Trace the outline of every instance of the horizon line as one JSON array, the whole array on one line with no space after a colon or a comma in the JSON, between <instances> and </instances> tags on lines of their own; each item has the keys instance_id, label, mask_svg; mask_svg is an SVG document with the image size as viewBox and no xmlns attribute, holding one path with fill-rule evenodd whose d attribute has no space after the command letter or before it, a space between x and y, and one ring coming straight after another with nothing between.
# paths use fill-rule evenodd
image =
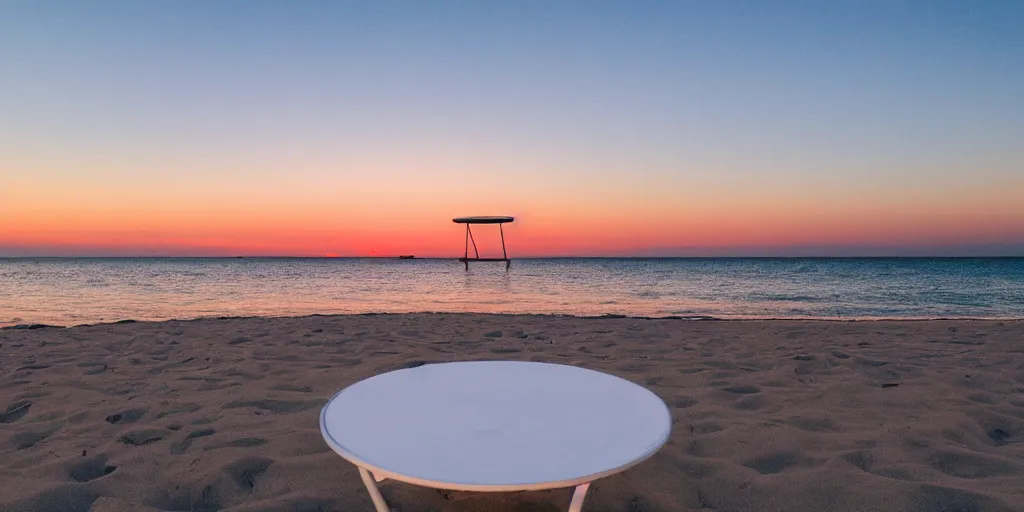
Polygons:
<instances>
[{"instance_id":1,"label":"horizon line","mask_svg":"<svg viewBox=\"0 0 1024 512\"><path fill-rule=\"evenodd\" d=\"M732 255L710 256L645 256L641 255L625 256L590 256L572 255L550 256L527 256L508 259L515 260L595 259L641 259L645 260L662 259L1017 259L1024 258L1024 254L1017 255L844 255ZM300 255L237 255L233 256L193 255L65 255L0 256L0 260L31 259L339 259L375 259L412 261L419 260L449 260L458 261L460 256L443 257L437 256L404 258L400 255L388 256L322 256Z\"/></svg>"}]
</instances>

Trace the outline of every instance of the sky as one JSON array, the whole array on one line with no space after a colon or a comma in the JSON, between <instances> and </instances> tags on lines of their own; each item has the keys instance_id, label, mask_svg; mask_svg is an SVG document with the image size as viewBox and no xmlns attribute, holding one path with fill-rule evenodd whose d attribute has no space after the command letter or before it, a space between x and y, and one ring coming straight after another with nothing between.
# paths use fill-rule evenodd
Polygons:
<instances>
[{"instance_id":1,"label":"sky","mask_svg":"<svg viewBox=\"0 0 1024 512\"><path fill-rule=\"evenodd\" d=\"M1024 255L1024 1L517 1L232 1L8 0L0 3L0 256L226 255L457 256L464 250L464 229L450 218L468 215L514 215L504 232L511 256L669 256ZM482 225L474 232L485 256L501 252L497 229Z\"/></svg>"}]
</instances>

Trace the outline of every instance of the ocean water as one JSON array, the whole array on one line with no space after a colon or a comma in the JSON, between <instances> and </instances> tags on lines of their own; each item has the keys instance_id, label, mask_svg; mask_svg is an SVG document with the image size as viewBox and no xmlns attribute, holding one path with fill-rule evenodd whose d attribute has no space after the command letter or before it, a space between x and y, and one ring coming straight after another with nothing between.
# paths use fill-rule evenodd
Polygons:
<instances>
[{"instance_id":1,"label":"ocean water","mask_svg":"<svg viewBox=\"0 0 1024 512\"><path fill-rule=\"evenodd\" d=\"M478 312L741 318L875 319L880 318L1024 318L1024 258L928 258L660 259L515 259L509 272L499 263L472 263L469 272L456 260L244 258L44 258L40 259L0 259L0 325L31 323L70 325L131 319L144 320L180 319L213 316L277 316L315 314L387 312Z\"/></svg>"}]
</instances>

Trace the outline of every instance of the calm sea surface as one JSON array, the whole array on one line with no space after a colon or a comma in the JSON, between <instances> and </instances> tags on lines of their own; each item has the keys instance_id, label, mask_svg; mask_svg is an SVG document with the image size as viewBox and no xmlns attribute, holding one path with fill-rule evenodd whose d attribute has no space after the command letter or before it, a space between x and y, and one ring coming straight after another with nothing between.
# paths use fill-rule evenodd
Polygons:
<instances>
[{"instance_id":1,"label":"calm sea surface","mask_svg":"<svg viewBox=\"0 0 1024 512\"><path fill-rule=\"evenodd\" d=\"M1024 318L1024 258L904 259L551 259L515 260L507 273L501 263L473 264L468 272L455 260L245 258L241 259L124 258L120 259L0 259L0 324L41 323L68 325L129 319L152 320L209 316L264 316L380 312L482 312L570 314L574 315L705 316L724 318L923 318L952 317Z\"/></svg>"}]
</instances>

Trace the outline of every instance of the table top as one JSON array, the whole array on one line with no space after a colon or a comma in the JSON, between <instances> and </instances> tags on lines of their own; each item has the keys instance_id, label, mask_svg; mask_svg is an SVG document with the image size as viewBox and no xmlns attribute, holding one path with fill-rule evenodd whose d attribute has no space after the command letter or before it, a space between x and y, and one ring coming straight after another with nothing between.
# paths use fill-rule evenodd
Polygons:
<instances>
[{"instance_id":1,"label":"table top","mask_svg":"<svg viewBox=\"0 0 1024 512\"><path fill-rule=\"evenodd\" d=\"M536 490L574 486L625 470L651 456L667 442L671 427L671 416L664 402L649 390L616 376L573 366L530 362L476 361L425 365L381 374L353 384L336 394L321 410L321 432L329 446L343 458L380 476L419 485L452 490L479 491Z\"/></svg>"},{"instance_id":2,"label":"table top","mask_svg":"<svg viewBox=\"0 0 1024 512\"><path fill-rule=\"evenodd\" d=\"M467 224L496 224L509 223L514 221L514 218L510 216L472 216L468 217L462 217L454 218L452 222Z\"/></svg>"}]
</instances>

